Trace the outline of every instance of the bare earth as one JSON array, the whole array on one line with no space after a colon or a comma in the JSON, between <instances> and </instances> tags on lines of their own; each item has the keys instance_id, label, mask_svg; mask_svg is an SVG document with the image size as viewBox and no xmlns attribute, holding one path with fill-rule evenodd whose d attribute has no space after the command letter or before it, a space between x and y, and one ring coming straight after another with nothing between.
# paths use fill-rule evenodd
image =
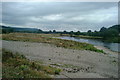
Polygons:
<instances>
[{"instance_id":1,"label":"bare earth","mask_svg":"<svg viewBox=\"0 0 120 80\"><path fill-rule=\"evenodd\" d=\"M46 64L50 64L50 66L57 67L63 69L63 70L59 75L53 76L56 78L108 78L113 77L117 78L118 76L118 54L117 52L113 52L103 47L97 46L96 47L100 49L104 49L106 53L108 53L109 54L104 54L90 51L84 50L79 50L67 49L44 43L34 43L28 42L10 41L4 41L3 39L2 43L2 47L9 50L14 52L18 52L25 55L26 56L30 59L35 60L42 61Z\"/></svg>"}]
</instances>

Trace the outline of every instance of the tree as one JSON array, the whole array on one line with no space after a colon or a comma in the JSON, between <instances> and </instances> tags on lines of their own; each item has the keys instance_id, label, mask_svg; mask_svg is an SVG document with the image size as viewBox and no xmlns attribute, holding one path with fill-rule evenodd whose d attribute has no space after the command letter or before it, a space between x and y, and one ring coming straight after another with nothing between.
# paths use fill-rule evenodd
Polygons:
<instances>
[{"instance_id":1,"label":"tree","mask_svg":"<svg viewBox=\"0 0 120 80\"><path fill-rule=\"evenodd\" d=\"M67 34L67 30L66 32L64 29L63 34Z\"/></svg>"},{"instance_id":2,"label":"tree","mask_svg":"<svg viewBox=\"0 0 120 80\"><path fill-rule=\"evenodd\" d=\"M119 33L117 30L113 29L109 29L105 32L104 33L103 37L105 38L112 37L117 37Z\"/></svg>"},{"instance_id":3,"label":"tree","mask_svg":"<svg viewBox=\"0 0 120 80\"><path fill-rule=\"evenodd\" d=\"M74 32L72 31L70 31L70 37L73 37Z\"/></svg>"},{"instance_id":4,"label":"tree","mask_svg":"<svg viewBox=\"0 0 120 80\"><path fill-rule=\"evenodd\" d=\"M52 33L51 29L50 31L49 29L49 33Z\"/></svg>"},{"instance_id":5,"label":"tree","mask_svg":"<svg viewBox=\"0 0 120 80\"><path fill-rule=\"evenodd\" d=\"M88 33L91 33L93 31L89 30L88 29Z\"/></svg>"},{"instance_id":6,"label":"tree","mask_svg":"<svg viewBox=\"0 0 120 80\"><path fill-rule=\"evenodd\" d=\"M95 36L100 36L98 31L95 30L92 35Z\"/></svg>"},{"instance_id":7,"label":"tree","mask_svg":"<svg viewBox=\"0 0 120 80\"><path fill-rule=\"evenodd\" d=\"M44 32L40 29L39 28L38 33L41 33Z\"/></svg>"},{"instance_id":8,"label":"tree","mask_svg":"<svg viewBox=\"0 0 120 80\"><path fill-rule=\"evenodd\" d=\"M80 35L80 31L78 31L74 34L76 35Z\"/></svg>"},{"instance_id":9,"label":"tree","mask_svg":"<svg viewBox=\"0 0 120 80\"><path fill-rule=\"evenodd\" d=\"M108 28L102 27L100 30L100 32L105 32L107 29Z\"/></svg>"},{"instance_id":10,"label":"tree","mask_svg":"<svg viewBox=\"0 0 120 80\"><path fill-rule=\"evenodd\" d=\"M53 30L53 33L56 33L56 30Z\"/></svg>"},{"instance_id":11,"label":"tree","mask_svg":"<svg viewBox=\"0 0 120 80\"><path fill-rule=\"evenodd\" d=\"M88 30L87 35L92 36L92 31L90 30Z\"/></svg>"},{"instance_id":12,"label":"tree","mask_svg":"<svg viewBox=\"0 0 120 80\"><path fill-rule=\"evenodd\" d=\"M13 32L13 29L12 28L8 28L6 29L2 29L2 33L8 33Z\"/></svg>"}]
</instances>

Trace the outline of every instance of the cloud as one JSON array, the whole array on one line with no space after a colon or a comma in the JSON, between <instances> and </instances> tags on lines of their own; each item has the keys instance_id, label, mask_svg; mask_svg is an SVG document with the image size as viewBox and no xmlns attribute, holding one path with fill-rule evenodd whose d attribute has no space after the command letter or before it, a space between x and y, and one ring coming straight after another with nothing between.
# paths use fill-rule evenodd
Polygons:
<instances>
[{"instance_id":1,"label":"cloud","mask_svg":"<svg viewBox=\"0 0 120 80\"><path fill-rule=\"evenodd\" d=\"M62 19L62 16L58 14L54 15L52 15L44 16L43 19L50 20L54 21Z\"/></svg>"},{"instance_id":2,"label":"cloud","mask_svg":"<svg viewBox=\"0 0 120 80\"><path fill-rule=\"evenodd\" d=\"M73 30L75 31L79 30L82 31L86 31L90 29L95 30L99 30L102 26L108 27L112 25L117 24L118 10L117 11L118 5L116 1L116 3L114 2L3 2L2 5L2 20L3 24L11 25L14 26L31 27L39 28L45 30L50 30L55 29L59 31L61 30L65 30L69 31Z\"/></svg>"},{"instance_id":3,"label":"cloud","mask_svg":"<svg viewBox=\"0 0 120 80\"><path fill-rule=\"evenodd\" d=\"M50 21L57 21L62 19L63 18L61 14L57 14L53 15L49 15L45 16L31 17L32 20L37 21L47 21L45 20Z\"/></svg>"}]
</instances>

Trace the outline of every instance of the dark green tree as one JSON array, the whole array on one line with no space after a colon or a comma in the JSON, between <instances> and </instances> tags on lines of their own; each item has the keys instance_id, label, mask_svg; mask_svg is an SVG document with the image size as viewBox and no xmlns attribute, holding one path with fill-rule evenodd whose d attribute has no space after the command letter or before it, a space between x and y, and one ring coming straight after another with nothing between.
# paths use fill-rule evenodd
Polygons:
<instances>
[{"instance_id":1,"label":"dark green tree","mask_svg":"<svg viewBox=\"0 0 120 80\"><path fill-rule=\"evenodd\" d=\"M80 31L78 31L74 33L76 34L74 35L80 35Z\"/></svg>"},{"instance_id":2,"label":"dark green tree","mask_svg":"<svg viewBox=\"0 0 120 80\"><path fill-rule=\"evenodd\" d=\"M87 35L92 36L92 32L93 31L89 30L87 31Z\"/></svg>"},{"instance_id":3,"label":"dark green tree","mask_svg":"<svg viewBox=\"0 0 120 80\"><path fill-rule=\"evenodd\" d=\"M70 37L73 37L74 32L72 31L70 31Z\"/></svg>"},{"instance_id":4,"label":"dark green tree","mask_svg":"<svg viewBox=\"0 0 120 80\"><path fill-rule=\"evenodd\" d=\"M52 33L51 29L50 31L49 29L49 33Z\"/></svg>"},{"instance_id":5,"label":"dark green tree","mask_svg":"<svg viewBox=\"0 0 120 80\"><path fill-rule=\"evenodd\" d=\"M63 34L67 34L67 30L66 32L64 29Z\"/></svg>"},{"instance_id":6,"label":"dark green tree","mask_svg":"<svg viewBox=\"0 0 120 80\"><path fill-rule=\"evenodd\" d=\"M53 33L56 33L56 30L53 30Z\"/></svg>"},{"instance_id":7,"label":"dark green tree","mask_svg":"<svg viewBox=\"0 0 120 80\"><path fill-rule=\"evenodd\" d=\"M108 28L102 27L100 30L100 32L105 32L107 29Z\"/></svg>"}]
</instances>

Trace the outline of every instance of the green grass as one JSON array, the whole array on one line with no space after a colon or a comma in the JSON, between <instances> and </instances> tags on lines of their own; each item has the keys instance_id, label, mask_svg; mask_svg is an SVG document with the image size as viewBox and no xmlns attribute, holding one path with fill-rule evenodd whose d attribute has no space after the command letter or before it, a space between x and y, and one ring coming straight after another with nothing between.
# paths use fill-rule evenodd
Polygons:
<instances>
[{"instance_id":1,"label":"green grass","mask_svg":"<svg viewBox=\"0 0 120 80\"><path fill-rule=\"evenodd\" d=\"M8 40L19 41L30 42L34 42L47 43L55 45L58 47L62 47L72 49L84 50L88 50L92 51L99 52L103 53L103 50L100 50L94 47L94 45L86 43L78 42L70 40L67 40L54 38L51 37L55 37L60 35L57 35L53 34L55 35L49 34L42 34L28 33L11 33L9 34L3 34L2 37L3 40Z\"/></svg>"},{"instance_id":2,"label":"green grass","mask_svg":"<svg viewBox=\"0 0 120 80\"><path fill-rule=\"evenodd\" d=\"M40 63L36 61L31 61L24 56L25 55L21 55L18 53L14 53L14 54L11 52L4 49L2 51L2 77L5 78L49 78L53 79L49 76L51 75L55 75L60 73L61 69L54 68L46 65L47 66L40 64L42 63Z\"/></svg>"},{"instance_id":3,"label":"green grass","mask_svg":"<svg viewBox=\"0 0 120 80\"><path fill-rule=\"evenodd\" d=\"M72 37L82 38L91 39L102 39L102 37L95 36L91 36L79 35L72 35ZM70 35L68 34L62 34L62 36L69 36L70 38Z\"/></svg>"},{"instance_id":4,"label":"green grass","mask_svg":"<svg viewBox=\"0 0 120 80\"><path fill-rule=\"evenodd\" d=\"M88 36L79 35L74 37L77 37L89 39L102 39L102 37L93 36L89 36Z\"/></svg>"},{"instance_id":5,"label":"green grass","mask_svg":"<svg viewBox=\"0 0 120 80\"><path fill-rule=\"evenodd\" d=\"M109 39L109 37L103 40L103 41L107 42L116 43L120 43L120 37L110 37Z\"/></svg>"}]
</instances>

